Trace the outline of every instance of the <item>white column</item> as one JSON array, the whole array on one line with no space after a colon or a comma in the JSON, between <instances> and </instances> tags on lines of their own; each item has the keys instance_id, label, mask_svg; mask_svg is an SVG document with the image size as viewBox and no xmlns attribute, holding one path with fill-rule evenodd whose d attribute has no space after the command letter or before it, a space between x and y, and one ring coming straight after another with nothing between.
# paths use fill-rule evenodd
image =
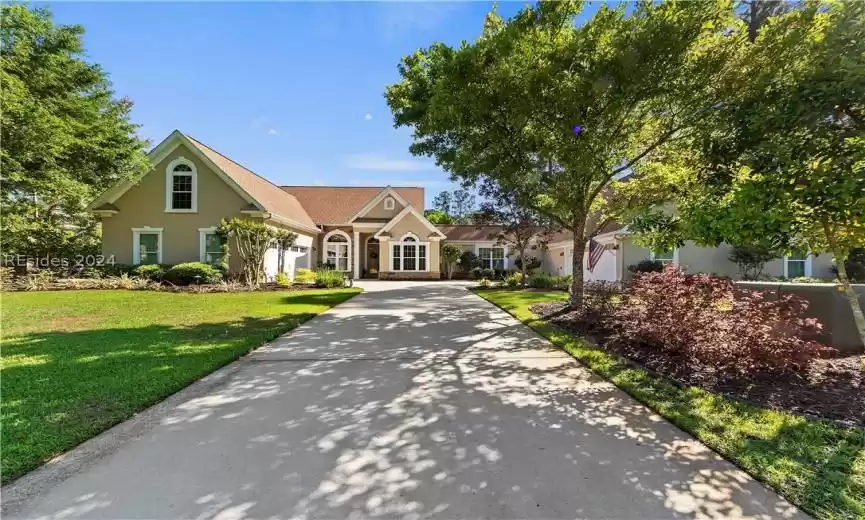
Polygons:
<instances>
[{"instance_id":1,"label":"white column","mask_svg":"<svg viewBox=\"0 0 865 520\"><path fill-rule=\"evenodd\" d=\"M354 231L353 236L353 269L354 273L353 275L354 279L360 279L360 234L358 231Z\"/></svg>"}]
</instances>

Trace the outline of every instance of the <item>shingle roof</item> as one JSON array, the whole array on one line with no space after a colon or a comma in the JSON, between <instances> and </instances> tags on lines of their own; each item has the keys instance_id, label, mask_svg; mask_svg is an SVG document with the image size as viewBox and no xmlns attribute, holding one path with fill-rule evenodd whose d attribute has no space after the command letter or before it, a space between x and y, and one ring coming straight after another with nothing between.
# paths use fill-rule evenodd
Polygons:
<instances>
[{"instance_id":1,"label":"shingle roof","mask_svg":"<svg viewBox=\"0 0 865 520\"><path fill-rule=\"evenodd\" d=\"M334 225L345 224L372 199L386 187L355 187L333 186L281 186L282 190L296 197L313 220L320 225ZM424 187L395 187L391 188L405 199L421 213L424 209Z\"/></svg>"},{"instance_id":2,"label":"shingle roof","mask_svg":"<svg viewBox=\"0 0 865 520\"><path fill-rule=\"evenodd\" d=\"M260 203L269 212L296 222L307 227L313 228L317 225L296 197L284 191L278 186L188 135L186 136L192 144L244 190Z\"/></svg>"},{"instance_id":3,"label":"shingle roof","mask_svg":"<svg viewBox=\"0 0 865 520\"><path fill-rule=\"evenodd\" d=\"M457 241L487 241L496 240L502 230L502 226L494 225L487 226L465 225L438 225L437 228L447 236L446 240Z\"/></svg>"}]
</instances>

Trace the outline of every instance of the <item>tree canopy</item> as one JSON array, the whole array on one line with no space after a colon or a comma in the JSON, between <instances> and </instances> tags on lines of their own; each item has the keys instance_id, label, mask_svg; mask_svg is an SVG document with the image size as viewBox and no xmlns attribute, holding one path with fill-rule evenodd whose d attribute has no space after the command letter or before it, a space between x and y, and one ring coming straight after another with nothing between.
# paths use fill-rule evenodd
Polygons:
<instances>
[{"instance_id":1,"label":"tree canopy","mask_svg":"<svg viewBox=\"0 0 865 520\"><path fill-rule=\"evenodd\" d=\"M410 152L431 157L455 179L472 185L489 179L528 202L533 209L575 235L572 304L581 304L583 249L586 241L622 214L633 196L649 192L632 191L620 197L617 180L669 141L680 138L706 113L716 85L721 85L724 66L737 43L747 37L729 2L639 2L630 13L625 6L602 6L593 17L578 27L574 19L583 9L583 2L565 1L529 5L508 21L490 12L478 40L454 48L439 42L404 58L399 68L401 80L387 89L386 96L397 126L412 127L414 140Z\"/></svg>"},{"instance_id":2,"label":"tree canopy","mask_svg":"<svg viewBox=\"0 0 865 520\"><path fill-rule=\"evenodd\" d=\"M2 186L0 192L3 213L0 247L7 254L22 254L34 256L66 254L96 245L96 219L84 211L86 204L100 192L120 179L138 172L145 165L144 143L135 136L137 126L130 121L131 100L115 99L106 73L97 65L85 61L81 26L55 25L49 11L18 4L0 5L3 23L0 27L0 83L2 87Z\"/></svg>"},{"instance_id":3,"label":"tree canopy","mask_svg":"<svg viewBox=\"0 0 865 520\"><path fill-rule=\"evenodd\" d=\"M648 165L643 174L655 177L656 184L666 183L677 213L646 211L635 220L633 229L644 233L648 242L663 248L690 239L707 246L726 243L761 246L782 255L792 251L833 254L843 290L847 293L865 343L865 319L848 284L843 262L854 248L865 246L865 5L861 2L839 2L828 5L811 1L763 26L753 44L744 45L731 64L730 81L721 89L713 111L707 115L694 138L677 144L662 163Z\"/></svg>"}]
</instances>

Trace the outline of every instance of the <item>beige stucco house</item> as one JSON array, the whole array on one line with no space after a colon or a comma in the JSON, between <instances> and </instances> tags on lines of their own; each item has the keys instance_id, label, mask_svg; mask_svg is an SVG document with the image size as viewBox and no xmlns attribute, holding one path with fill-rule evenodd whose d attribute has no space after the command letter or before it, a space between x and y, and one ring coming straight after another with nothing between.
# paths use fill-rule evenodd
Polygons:
<instances>
[{"instance_id":1,"label":"beige stucco house","mask_svg":"<svg viewBox=\"0 0 865 520\"><path fill-rule=\"evenodd\" d=\"M132 264L151 263L218 262L222 247L215 230L221 219L235 217L256 219L298 234L294 246L285 251L274 245L265 255L265 272L271 278L280 270L293 277L297 267L311 268L326 264L351 273L354 278L411 279L440 279L440 245L444 240L476 253L483 267L505 269L513 267L515 258L507 245L499 242L500 226L449 225L436 227L424 217L424 188L416 187L278 186L190 136L175 130L149 153L152 168L137 178L121 182L103 193L88 207L102 219L103 253L117 263ZM695 272L706 272L736 277L737 271L728 247L702 248L689 244L680 249L657 254L635 246L626 228L608 230L595 239L605 247L594 269L583 272L587 280L623 280L629 276L628 267L646 258L655 258ZM783 258L767 264L764 274L771 276L831 278L831 256ZM572 235L558 232L545 246L535 245L529 254L540 259L543 271L558 275L571 275ZM230 250L229 269L239 271L236 253Z\"/></svg>"}]
</instances>

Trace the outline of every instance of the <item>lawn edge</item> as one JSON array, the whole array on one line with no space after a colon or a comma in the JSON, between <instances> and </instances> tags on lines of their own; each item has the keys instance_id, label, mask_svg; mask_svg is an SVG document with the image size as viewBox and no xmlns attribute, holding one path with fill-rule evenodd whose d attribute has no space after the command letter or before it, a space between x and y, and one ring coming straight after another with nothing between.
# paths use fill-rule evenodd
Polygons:
<instances>
[{"instance_id":1,"label":"lawn edge","mask_svg":"<svg viewBox=\"0 0 865 520\"><path fill-rule=\"evenodd\" d=\"M155 416L215 387L239 368L236 364L254 352L286 334L292 333L303 325L331 312L337 307L363 293L363 289L358 286L332 289L354 293L346 299L298 323L293 327L260 344L247 350L217 366L212 370L149 402L94 435L9 479L3 479L0 489L0 516L9 515L34 494L69 477L79 469L117 450L127 440L134 438L150 427L149 421ZM331 289L315 289L326 292Z\"/></svg>"},{"instance_id":2,"label":"lawn edge","mask_svg":"<svg viewBox=\"0 0 865 520\"><path fill-rule=\"evenodd\" d=\"M471 292L510 315L565 352L588 370L617 387L682 431L705 445L720 457L728 461L777 494L801 511L814 518L824 518L820 511L815 509L787 494L784 489L762 474L743 465L734 454L730 454L711 439L692 429L674 413L667 413L660 403L634 391L634 387L616 382L615 376L629 370L640 375L632 384L638 388L651 386L640 381L647 381L675 387L682 391L693 389L735 406L774 412L796 420L821 423L839 430L860 431L858 427L842 425L818 418L809 418L795 415L779 410L765 409L752 404L734 400L698 387L685 387L673 380L643 368L624 358L606 351L589 340L545 321L529 310L530 318L523 318L497 302L487 297L489 293L509 290L500 288L483 289L469 288ZM575 347L569 344L565 339L583 346L599 357L600 361L622 370L615 373L578 354Z\"/></svg>"}]
</instances>

